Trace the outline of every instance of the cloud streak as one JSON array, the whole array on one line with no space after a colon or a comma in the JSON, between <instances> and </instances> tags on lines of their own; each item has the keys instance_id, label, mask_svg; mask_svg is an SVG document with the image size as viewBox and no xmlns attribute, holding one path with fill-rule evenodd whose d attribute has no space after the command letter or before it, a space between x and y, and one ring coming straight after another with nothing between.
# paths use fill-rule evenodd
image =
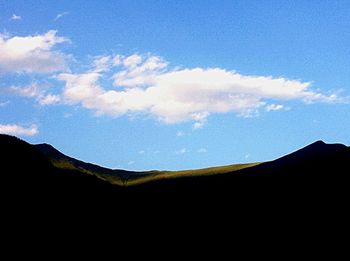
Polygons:
<instances>
[{"instance_id":1,"label":"cloud streak","mask_svg":"<svg viewBox=\"0 0 350 261\"><path fill-rule=\"evenodd\" d=\"M201 148L197 150L197 153L206 153L207 151L207 149L203 148Z\"/></svg>"},{"instance_id":2,"label":"cloud streak","mask_svg":"<svg viewBox=\"0 0 350 261\"><path fill-rule=\"evenodd\" d=\"M22 17L18 15L15 14L14 13L10 19L12 21L17 21L22 20Z\"/></svg>"},{"instance_id":3,"label":"cloud streak","mask_svg":"<svg viewBox=\"0 0 350 261\"><path fill-rule=\"evenodd\" d=\"M280 110L284 108L284 106L279 104L270 104L266 106L266 110L267 112Z\"/></svg>"},{"instance_id":4,"label":"cloud streak","mask_svg":"<svg viewBox=\"0 0 350 261\"><path fill-rule=\"evenodd\" d=\"M183 155L189 152L189 150L185 148L182 148L182 149L175 151L175 154L179 155Z\"/></svg>"},{"instance_id":5,"label":"cloud streak","mask_svg":"<svg viewBox=\"0 0 350 261\"><path fill-rule=\"evenodd\" d=\"M38 134L39 133L38 128L36 125L32 125L29 127L24 127L19 125L13 124L4 124L6 125L0 124L0 132L1 134L5 134L17 136L33 136Z\"/></svg>"},{"instance_id":6,"label":"cloud streak","mask_svg":"<svg viewBox=\"0 0 350 261\"><path fill-rule=\"evenodd\" d=\"M50 73L59 71L63 71L67 69L67 62L70 56L58 51L54 51L53 49L55 45L70 41L64 37L58 37L56 31L51 30L46 33L41 35L27 36L18 36L10 37L6 35L0 34L0 72L14 72L19 73L23 72L30 73Z\"/></svg>"},{"instance_id":7,"label":"cloud streak","mask_svg":"<svg viewBox=\"0 0 350 261\"><path fill-rule=\"evenodd\" d=\"M64 16L68 15L70 13L68 12L63 12L58 14L57 14L55 18L54 17L54 21L56 21L60 19Z\"/></svg>"},{"instance_id":8,"label":"cloud streak","mask_svg":"<svg viewBox=\"0 0 350 261\"><path fill-rule=\"evenodd\" d=\"M86 108L94 111L98 114L105 114L115 116L138 114L150 115L162 122L169 124L192 121L195 129L203 126L211 114L226 113L233 113L239 116L248 117L256 114L259 110L264 109L269 112L279 110L283 108L282 104L269 103L272 101L281 103L292 99L306 103L325 102L335 102L339 99L336 94L326 95L312 90L311 83L279 77L246 75L220 68L192 68L172 69L168 67L168 62L158 56L133 54L129 56L100 56L93 62L91 70L84 73L60 73L57 78L65 83L63 96L66 101L73 104L79 104ZM108 80L106 72L111 73L113 82L108 86L102 86L101 79Z\"/></svg>"}]
</instances>

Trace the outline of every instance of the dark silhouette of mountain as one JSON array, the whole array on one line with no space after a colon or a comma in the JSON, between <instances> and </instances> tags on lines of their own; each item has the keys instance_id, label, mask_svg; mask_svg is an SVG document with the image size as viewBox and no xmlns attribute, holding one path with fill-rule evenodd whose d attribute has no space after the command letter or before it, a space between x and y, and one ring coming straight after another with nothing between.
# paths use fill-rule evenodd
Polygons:
<instances>
[{"instance_id":1,"label":"dark silhouette of mountain","mask_svg":"<svg viewBox=\"0 0 350 261\"><path fill-rule=\"evenodd\" d=\"M214 176L202 178L189 178L182 180L176 180L180 183L190 183L196 187L193 183L198 183L199 189L206 187L210 184L217 187L219 193L228 192L234 192L235 189L239 190L252 188L264 191L263 185L269 189L276 190L280 188L284 189L287 187L294 189L291 187L299 188L312 185L308 189L313 189L312 184L316 184L323 183L323 185L334 183L341 185L342 181L346 180L350 172L350 148L341 144L326 144L320 140L314 143L288 155L272 161L263 163L252 167L236 171L220 176ZM168 184L173 183L169 180L159 181ZM153 184L144 184L146 186ZM174 184L175 187L179 184Z\"/></svg>"},{"instance_id":2,"label":"dark silhouette of mountain","mask_svg":"<svg viewBox=\"0 0 350 261\"><path fill-rule=\"evenodd\" d=\"M244 175L260 176L277 178L300 179L308 180L314 182L326 178L340 178L344 177L349 173L350 153L349 147L341 144L327 144L322 141L317 141L297 151L270 162L267 162L249 169L241 172Z\"/></svg>"},{"instance_id":3,"label":"dark silhouette of mountain","mask_svg":"<svg viewBox=\"0 0 350 261\"><path fill-rule=\"evenodd\" d=\"M48 159L31 145L20 140L18 138L4 135L0 135L1 161L1 176L2 180L1 184L5 187L9 185L8 183L13 183L20 187L25 186L30 182L37 183L41 180L44 184L47 181L48 177L45 173L53 171L53 167Z\"/></svg>"},{"instance_id":4,"label":"dark silhouette of mountain","mask_svg":"<svg viewBox=\"0 0 350 261\"><path fill-rule=\"evenodd\" d=\"M299 199L299 203L303 197L329 200L348 196L348 185L347 178L350 172L350 148L340 144L326 144L322 141L318 141L304 148L278 159L224 174L204 176L189 176L157 180L129 187L115 185L111 185L104 176L94 175L94 171L100 173L120 173L119 178L127 178L140 173L120 170L112 170L87 163L65 156L49 144L31 145L14 137L0 134L1 166L1 189L8 189L14 194L23 193L29 196L38 195L59 199L63 197L72 198L72 196L85 200L118 199L118 204L130 202L155 202L161 200L167 200L172 203L176 200L181 200L195 204L206 202L222 201L227 202L261 202ZM56 167L52 162L69 162L69 168Z\"/></svg>"},{"instance_id":5,"label":"dark silhouette of mountain","mask_svg":"<svg viewBox=\"0 0 350 261\"><path fill-rule=\"evenodd\" d=\"M27 143L15 137L4 135L0 135L0 145L1 155L0 159L1 165L1 191L5 191L14 197L21 194L23 201L44 201L47 197L51 198L59 199L73 194L79 197L83 197L87 195L91 196L101 190L107 190L113 186L108 183L104 182L93 176L89 175L85 175L77 171L71 170L58 169L54 167L46 156L34 146Z\"/></svg>"},{"instance_id":6,"label":"dark silhouette of mountain","mask_svg":"<svg viewBox=\"0 0 350 261\"><path fill-rule=\"evenodd\" d=\"M256 244L260 245L263 240L275 249L276 245L269 240L271 236L282 245L290 244L293 252L295 243L305 240L310 241L310 237L303 235L305 231L322 241L329 232L344 230L348 223L347 205L349 196L348 179L350 165L350 148L339 144L326 144L319 141L295 152L275 160L225 174L157 180L139 185L127 187L113 185L95 176L79 170L80 167L101 172L110 170L69 158L76 165L76 169L57 168L51 163L53 159L67 161L67 157L49 145L33 146L12 136L0 135L0 182L1 190L0 205L2 224L10 228L8 235L12 235L14 230L27 233L29 243L38 233L38 228L47 231L47 235L41 238L52 244L50 238L62 233L65 241L78 226L81 236L92 235L94 231L113 231L112 238L117 237L127 244L134 241L147 242L152 235L167 243L169 238L175 235L192 247L193 242L210 242L208 247L212 247L213 240L221 245L223 240L231 245L232 235L252 249L251 239L258 236ZM87 236L92 242L99 241L103 237L93 238ZM19 235L23 238L21 234L15 233L16 247ZM293 243L286 241L292 235ZM307 248L311 242L303 242Z\"/></svg>"},{"instance_id":7,"label":"dark silhouette of mountain","mask_svg":"<svg viewBox=\"0 0 350 261\"><path fill-rule=\"evenodd\" d=\"M217 206L222 206L218 209L238 209L250 212L249 208L258 209L262 212L279 210L290 211L294 209L299 214L301 210L307 213L316 209L322 209L342 215L349 195L349 187L348 177L350 173L350 148L339 144L326 144L322 142L316 142L300 150L273 161L263 163L259 165L225 174L205 177L189 177L170 180L161 180L143 184L139 186L130 187L130 191L135 191L136 194L147 194L147 191L152 191L166 199L169 203L182 199L186 206L198 207L202 210L204 208L218 210Z\"/></svg>"}]
</instances>

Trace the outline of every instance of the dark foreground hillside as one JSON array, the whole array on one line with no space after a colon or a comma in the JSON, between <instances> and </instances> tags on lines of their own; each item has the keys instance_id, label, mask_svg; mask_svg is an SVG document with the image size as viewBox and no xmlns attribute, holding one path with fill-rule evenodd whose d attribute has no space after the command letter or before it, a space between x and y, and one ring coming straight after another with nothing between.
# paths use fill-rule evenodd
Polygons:
<instances>
[{"instance_id":1,"label":"dark foreground hillside","mask_svg":"<svg viewBox=\"0 0 350 261\"><path fill-rule=\"evenodd\" d=\"M24 199L35 198L38 200L48 197L64 197L70 194L81 195L88 194L92 195L100 191L107 190L111 186L107 183L103 182L92 176L83 175L78 172L66 170L60 170L52 166L52 165L45 155L43 154L33 146L15 137L4 135L0 135L1 165L1 192L5 191L12 196L23 196Z\"/></svg>"},{"instance_id":2,"label":"dark foreground hillside","mask_svg":"<svg viewBox=\"0 0 350 261\"><path fill-rule=\"evenodd\" d=\"M169 180L145 184L144 187L162 187L176 191L179 186L186 191L215 192L219 194L236 194L236 191L242 192L246 195L259 193L260 196L277 192L286 194L288 192L293 193L309 191L311 193L317 191L327 193L328 190L339 188L348 185L347 179L350 174L350 148L341 144L326 144L322 141L318 141L295 152L270 162L266 162L259 165L218 176L186 178L185 179Z\"/></svg>"},{"instance_id":3,"label":"dark foreground hillside","mask_svg":"<svg viewBox=\"0 0 350 261\"><path fill-rule=\"evenodd\" d=\"M58 202L66 200L70 202L89 203L97 202L101 203L112 202L117 205L133 203L138 204L166 203L181 202L185 204L197 206L201 204L243 204L247 202L255 204L273 202L282 204L288 201L311 202L328 202L334 200L338 202L348 197L348 183L347 178L350 172L350 148L336 143L330 145L319 141L291 154L273 161L256 166L226 174L203 177L189 177L155 181L139 185L127 187L122 187L110 184L93 176L73 170L66 170L55 168L46 157L36 147L16 138L5 135L0 135L1 165L1 192L6 192L8 197L19 197L24 200L32 200L39 202L49 199Z\"/></svg>"}]
</instances>

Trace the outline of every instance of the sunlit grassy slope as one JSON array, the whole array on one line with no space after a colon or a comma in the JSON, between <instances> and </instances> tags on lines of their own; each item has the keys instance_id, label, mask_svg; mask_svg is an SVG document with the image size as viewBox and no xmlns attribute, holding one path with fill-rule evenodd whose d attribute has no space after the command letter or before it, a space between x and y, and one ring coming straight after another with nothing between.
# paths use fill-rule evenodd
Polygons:
<instances>
[{"instance_id":1,"label":"sunlit grassy slope","mask_svg":"<svg viewBox=\"0 0 350 261\"><path fill-rule=\"evenodd\" d=\"M163 179L181 178L188 177L202 176L223 174L254 166L260 163L236 164L232 165L215 167L200 169L177 171L159 171L137 172L131 172L125 171L126 173L121 173L121 170L101 170L96 169L94 170L71 163L73 162L61 161L57 161L53 160L52 162L54 166L59 168L77 170L87 174L94 175L115 185L128 186L140 184L147 182ZM129 173L129 175L125 174Z\"/></svg>"},{"instance_id":2,"label":"sunlit grassy slope","mask_svg":"<svg viewBox=\"0 0 350 261\"><path fill-rule=\"evenodd\" d=\"M228 173L242 169L254 166L260 163L248 163L246 164L238 164L223 166L213 167L201 169L188 170L176 171L153 171L148 175L144 175L137 178L133 179L127 181L127 185L134 185L156 180L164 179L179 178L187 177L204 176L223 174Z\"/></svg>"},{"instance_id":3,"label":"sunlit grassy slope","mask_svg":"<svg viewBox=\"0 0 350 261\"><path fill-rule=\"evenodd\" d=\"M224 174L257 165L260 163L237 164L225 166L214 167L201 169L177 171L153 171L139 172L120 170L114 170L83 162L67 156L61 153L50 145L44 144L35 146L40 150L48 157L53 165L58 168L63 169L76 170L86 174L92 175L116 185L123 186L128 186L140 184L147 182L164 179L182 178L187 177L203 176Z\"/></svg>"}]
</instances>

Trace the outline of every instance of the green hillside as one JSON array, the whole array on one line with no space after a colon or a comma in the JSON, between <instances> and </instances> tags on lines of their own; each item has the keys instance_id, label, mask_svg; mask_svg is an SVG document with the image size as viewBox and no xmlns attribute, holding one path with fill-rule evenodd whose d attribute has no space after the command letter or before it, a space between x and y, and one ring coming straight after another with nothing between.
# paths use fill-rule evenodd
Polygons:
<instances>
[{"instance_id":1,"label":"green hillside","mask_svg":"<svg viewBox=\"0 0 350 261\"><path fill-rule=\"evenodd\" d=\"M133 179L127 180L126 185L135 185L151 181L164 179L181 178L187 177L204 176L223 174L228 173L257 165L261 163L248 163L246 164L235 164L231 165L214 167L199 169L188 170L176 171L155 171L151 172L147 175L143 175Z\"/></svg>"}]
</instances>

